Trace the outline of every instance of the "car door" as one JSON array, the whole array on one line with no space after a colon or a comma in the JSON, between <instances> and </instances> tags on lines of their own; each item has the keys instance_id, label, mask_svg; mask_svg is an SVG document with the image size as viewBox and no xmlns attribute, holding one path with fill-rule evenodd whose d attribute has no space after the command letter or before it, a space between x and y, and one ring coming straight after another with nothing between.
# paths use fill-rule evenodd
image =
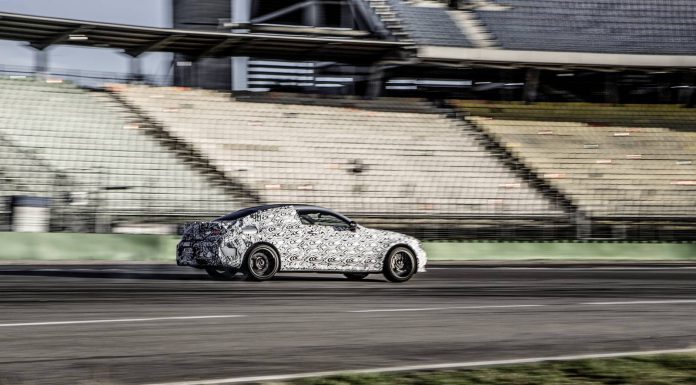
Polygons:
<instances>
[{"instance_id":1,"label":"car door","mask_svg":"<svg viewBox=\"0 0 696 385\"><path fill-rule=\"evenodd\" d=\"M356 233L352 230L348 221L327 210L313 209L297 210L303 227L304 236L302 248L304 253L303 259L306 264L306 270L327 271L359 270L359 261L353 254L353 245L356 240Z\"/></svg>"}]
</instances>

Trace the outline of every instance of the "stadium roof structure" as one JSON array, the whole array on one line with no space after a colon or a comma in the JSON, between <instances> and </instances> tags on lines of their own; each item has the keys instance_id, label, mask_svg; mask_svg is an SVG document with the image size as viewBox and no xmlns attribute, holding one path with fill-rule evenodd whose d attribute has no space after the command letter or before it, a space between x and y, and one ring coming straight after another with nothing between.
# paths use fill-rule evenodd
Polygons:
<instances>
[{"instance_id":1,"label":"stadium roof structure","mask_svg":"<svg viewBox=\"0 0 696 385\"><path fill-rule=\"evenodd\" d=\"M119 49L127 54L135 57L145 52L168 52L184 54L191 58L245 56L266 59L341 62L351 64L373 64L381 61L385 63L467 68L468 67L569 69L584 68L599 70L643 69L648 71L658 69L696 69L696 52L692 55L684 54L588 52L523 49L507 47L480 47L473 44L450 17L452 12L444 8L423 8L406 5L399 0L389 0L394 4L402 4L394 9L402 17L413 41L392 41L349 37L307 36L292 34L248 32L242 33L147 27L6 13L0 13L0 39L26 41L33 47L40 50L52 45L67 45Z\"/></svg>"},{"instance_id":2,"label":"stadium roof structure","mask_svg":"<svg viewBox=\"0 0 696 385\"><path fill-rule=\"evenodd\" d=\"M400 42L366 39L299 36L263 33L235 33L147 27L5 13L0 13L0 39L26 41L31 46L40 50L52 45L69 45L121 49L128 55L137 56L145 52L170 52L183 54L193 58L208 57L250 56L262 58L293 59L323 61L336 61L350 63L393 58L397 58L407 44Z\"/></svg>"},{"instance_id":3,"label":"stadium roof structure","mask_svg":"<svg viewBox=\"0 0 696 385\"><path fill-rule=\"evenodd\" d=\"M461 66L473 66L515 68L531 67L553 69L563 69L586 68L600 70L638 69L651 70L667 68L674 68L691 69L696 68L696 56L672 55L622 54L578 52L560 52L479 48L472 48L429 46L418 46L418 58L423 62L438 63L442 65Z\"/></svg>"}]
</instances>

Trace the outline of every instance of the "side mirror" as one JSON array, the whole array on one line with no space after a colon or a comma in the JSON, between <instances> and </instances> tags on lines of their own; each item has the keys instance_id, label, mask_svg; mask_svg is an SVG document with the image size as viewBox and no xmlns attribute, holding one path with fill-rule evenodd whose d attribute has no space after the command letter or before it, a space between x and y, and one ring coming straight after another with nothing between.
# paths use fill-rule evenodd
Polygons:
<instances>
[{"instance_id":1,"label":"side mirror","mask_svg":"<svg viewBox=\"0 0 696 385\"><path fill-rule=\"evenodd\" d=\"M349 228L351 231L355 231L357 228L357 223L354 221L350 221L349 224Z\"/></svg>"}]
</instances>

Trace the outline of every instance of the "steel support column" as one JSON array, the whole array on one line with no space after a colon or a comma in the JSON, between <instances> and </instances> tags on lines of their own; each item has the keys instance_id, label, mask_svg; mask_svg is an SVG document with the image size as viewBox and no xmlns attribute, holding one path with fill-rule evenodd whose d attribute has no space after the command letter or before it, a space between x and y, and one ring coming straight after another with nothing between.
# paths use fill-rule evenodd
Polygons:
<instances>
[{"instance_id":1,"label":"steel support column","mask_svg":"<svg viewBox=\"0 0 696 385\"><path fill-rule=\"evenodd\" d=\"M47 50L50 48L43 49L36 49L34 57L34 71L36 74L45 75L48 71L48 54Z\"/></svg>"},{"instance_id":2,"label":"steel support column","mask_svg":"<svg viewBox=\"0 0 696 385\"><path fill-rule=\"evenodd\" d=\"M321 6L320 2L315 0L310 2L304 9L303 18L303 24L308 26L319 27L323 25Z\"/></svg>"},{"instance_id":3,"label":"steel support column","mask_svg":"<svg viewBox=\"0 0 696 385\"><path fill-rule=\"evenodd\" d=\"M231 57L231 91L243 91L248 89L248 57ZM239 23L250 23L251 11L252 4L251 0L232 0L231 15L232 22ZM233 31L236 32L243 32L241 31Z\"/></svg>"},{"instance_id":4,"label":"steel support column","mask_svg":"<svg viewBox=\"0 0 696 385\"><path fill-rule=\"evenodd\" d=\"M620 104L620 98L618 84L618 80L619 76L615 73L606 73L604 76L604 94L606 103L616 104Z\"/></svg>"},{"instance_id":5,"label":"steel support column","mask_svg":"<svg viewBox=\"0 0 696 385\"><path fill-rule=\"evenodd\" d=\"M129 63L129 80L133 82L139 82L143 80L142 66L141 59L137 56L130 56Z\"/></svg>"},{"instance_id":6,"label":"steel support column","mask_svg":"<svg viewBox=\"0 0 696 385\"><path fill-rule=\"evenodd\" d=\"M370 68L367 80L365 95L366 99L374 99L379 97L381 93L384 82L384 67L380 65L374 65L370 67Z\"/></svg>"},{"instance_id":7,"label":"steel support column","mask_svg":"<svg viewBox=\"0 0 696 385\"><path fill-rule=\"evenodd\" d=\"M538 92L540 73L539 69L533 68L527 69L525 77L526 77L525 82L523 93L523 101L526 103L531 103L535 102L537 98Z\"/></svg>"},{"instance_id":8,"label":"steel support column","mask_svg":"<svg viewBox=\"0 0 696 385\"><path fill-rule=\"evenodd\" d=\"M694 72L689 71L683 74L682 78L681 87L683 87L679 89L679 103L683 104L686 107L690 108L694 107L695 102L694 99L694 95L695 79Z\"/></svg>"}]
</instances>

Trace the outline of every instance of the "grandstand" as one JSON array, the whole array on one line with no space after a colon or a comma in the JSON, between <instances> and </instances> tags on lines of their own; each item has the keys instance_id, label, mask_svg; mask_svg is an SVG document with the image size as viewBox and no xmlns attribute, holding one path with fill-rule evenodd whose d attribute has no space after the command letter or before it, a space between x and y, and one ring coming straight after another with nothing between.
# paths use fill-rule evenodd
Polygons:
<instances>
[{"instance_id":1,"label":"grandstand","mask_svg":"<svg viewBox=\"0 0 696 385\"><path fill-rule=\"evenodd\" d=\"M472 131L439 114L385 111L390 105L383 101L376 104L383 110L238 101L218 92L212 91L136 86L114 88L125 100L156 120L172 135L192 144L230 179L237 180L251 190L258 191L263 202L311 202L358 215L387 213L439 216L464 216L468 214L494 214L502 217L560 212L481 147ZM404 100L391 101L395 109L404 109Z\"/></svg>"},{"instance_id":2,"label":"grandstand","mask_svg":"<svg viewBox=\"0 0 696 385\"><path fill-rule=\"evenodd\" d=\"M569 196L580 207L592 217L693 217L696 213L696 170L692 160L695 155L692 146L696 138L695 133L678 133L662 128L650 128L591 126L583 123L526 121L470 117L472 122L482 127L498 139L522 161Z\"/></svg>"},{"instance_id":3,"label":"grandstand","mask_svg":"<svg viewBox=\"0 0 696 385\"><path fill-rule=\"evenodd\" d=\"M119 48L134 58L145 52L163 51L176 53L174 78L147 85L144 76L109 76L125 84L96 84L92 77L87 88L61 79L39 64L36 76L0 77L1 195L6 196L35 196L51 198L51 231L109 231L140 224L176 224L186 220L208 218L247 205L283 202L319 204L342 211L363 223L412 233L428 239L468 239L693 240L696 226L696 139L693 80L696 7L685 1L596 0L592 1L514 0L441 1L359 0L339 9L319 2L257 8L260 13L217 19L217 11L196 15L178 11L177 30L0 14L0 38L27 41L40 52L55 44ZM229 92L240 77L249 82L248 89L283 92ZM9 230L12 208L5 204L1 227ZM194 4L178 0L179 11ZM251 59L228 61L229 56L245 56Z\"/></svg>"},{"instance_id":4,"label":"grandstand","mask_svg":"<svg viewBox=\"0 0 696 385\"><path fill-rule=\"evenodd\" d=\"M110 231L109 224L117 218L135 216L153 221L172 216L187 217L208 217L240 206L243 200L235 200L226 193L224 189L207 181L205 176L179 161L174 154L145 132L137 123L137 118L104 93L90 92L62 82L0 79L0 134L7 152L3 152L3 175L13 183L3 185L3 195L7 196L18 193L51 197L63 212L56 214L75 216L66 224L56 223L54 227L85 231L104 230L100 223Z\"/></svg>"},{"instance_id":5,"label":"grandstand","mask_svg":"<svg viewBox=\"0 0 696 385\"><path fill-rule=\"evenodd\" d=\"M575 1L552 0L508 0L495 2L501 6L475 8L471 11L484 23L487 29L501 48L516 50L557 51L641 54L692 55L696 48L696 42L693 38L696 33L696 7L691 1L627 0Z\"/></svg>"},{"instance_id":6,"label":"grandstand","mask_svg":"<svg viewBox=\"0 0 696 385\"><path fill-rule=\"evenodd\" d=\"M351 103L353 107L292 104L292 100L281 103L236 100L221 92L162 87L112 85L107 93L82 89L60 82L2 79L3 123L1 128L6 146L19 155L7 154L9 166L15 161L28 161L20 152L30 153L46 167L28 167L14 178L30 185L22 194L50 196L64 212L56 213L55 229L108 231L113 226L142 221L160 223L214 216L239 207L242 203L307 202L333 207L365 220L403 226L403 218L429 218L429 225L447 219L488 217L500 220L520 220L530 217L564 217L563 210L516 175L480 145L475 132L430 108L426 102L399 100ZM33 176L61 175L60 184L51 178L40 185ZM218 185L243 186L240 190L222 188ZM210 180L220 169L223 180ZM16 189L5 189L4 195L17 194ZM245 196L244 191L255 191L256 197ZM75 222L90 224L80 228ZM204 169L191 163L206 164Z\"/></svg>"}]
</instances>

